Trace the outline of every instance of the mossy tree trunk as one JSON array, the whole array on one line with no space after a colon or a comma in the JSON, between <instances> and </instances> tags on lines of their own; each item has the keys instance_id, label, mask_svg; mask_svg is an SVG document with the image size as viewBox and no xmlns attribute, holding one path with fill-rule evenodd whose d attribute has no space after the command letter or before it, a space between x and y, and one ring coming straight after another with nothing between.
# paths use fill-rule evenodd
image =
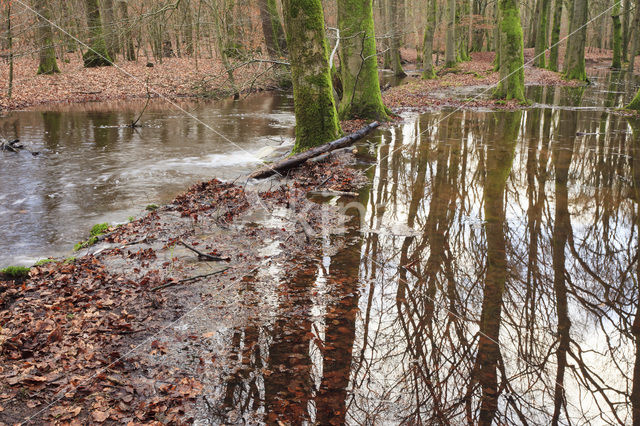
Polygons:
<instances>
[{"instance_id":1,"label":"mossy tree trunk","mask_svg":"<svg viewBox=\"0 0 640 426\"><path fill-rule=\"evenodd\" d=\"M558 71L559 47L560 33L562 17L563 7L563 0L555 0L554 12L553 17L553 25L551 30L550 53L549 59L548 68L553 71Z\"/></svg>"},{"instance_id":2,"label":"mossy tree trunk","mask_svg":"<svg viewBox=\"0 0 640 426\"><path fill-rule=\"evenodd\" d=\"M537 32L535 43L535 66L542 68L545 68L546 64L546 50L548 46L547 44L548 16L551 4L551 0L540 0L538 14L539 14Z\"/></svg>"},{"instance_id":3,"label":"mossy tree trunk","mask_svg":"<svg viewBox=\"0 0 640 426\"><path fill-rule=\"evenodd\" d=\"M613 57L611 68L616 69L621 69L622 65L622 25L620 17L620 0L612 0L615 2L612 14L612 21L613 19L612 33Z\"/></svg>"},{"instance_id":4,"label":"mossy tree trunk","mask_svg":"<svg viewBox=\"0 0 640 426\"><path fill-rule=\"evenodd\" d=\"M342 119L359 118L366 118L384 120L388 118L386 109L383 105L380 88L377 64L376 46L372 4L372 0L338 0L337 4L338 12L338 26L340 30L340 67L343 93L341 102L339 106L339 115Z\"/></svg>"},{"instance_id":5,"label":"mossy tree trunk","mask_svg":"<svg viewBox=\"0 0 640 426\"><path fill-rule=\"evenodd\" d=\"M566 61L564 69L565 78L587 81L585 65L586 26L588 14L588 0L573 0L573 10L569 33L572 34L569 38L570 43L568 48Z\"/></svg>"},{"instance_id":6,"label":"mossy tree trunk","mask_svg":"<svg viewBox=\"0 0 640 426\"><path fill-rule=\"evenodd\" d=\"M448 0L447 20L445 54L445 68L454 68L457 62L455 26L456 26L456 0Z\"/></svg>"},{"instance_id":7,"label":"mossy tree trunk","mask_svg":"<svg viewBox=\"0 0 640 426\"><path fill-rule=\"evenodd\" d=\"M294 95L294 108L296 120L296 140L293 152L301 152L337 138L341 133L333 92L328 57L328 47L325 32L324 18L321 0L283 0L284 21L290 60Z\"/></svg>"},{"instance_id":8,"label":"mossy tree trunk","mask_svg":"<svg viewBox=\"0 0 640 426\"><path fill-rule=\"evenodd\" d=\"M278 12L276 2L275 0L259 0L259 4L261 19L263 33L268 52L271 57L281 57L285 55L286 49L286 43L284 33Z\"/></svg>"},{"instance_id":9,"label":"mossy tree trunk","mask_svg":"<svg viewBox=\"0 0 640 426\"><path fill-rule=\"evenodd\" d=\"M404 0L390 0L390 10L392 26L390 58L390 64L395 76L401 77L406 76L401 61L400 48L402 44L404 29Z\"/></svg>"},{"instance_id":10,"label":"mossy tree trunk","mask_svg":"<svg viewBox=\"0 0 640 426\"><path fill-rule=\"evenodd\" d=\"M640 89L639 89L634 98L629 105L626 106L626 109L638 111L640 111Z\"/></svg>"},{"instance_id":11,"label":"mossy tree trunk","mask_svg":"<svg viewBox=\"0 0 640 426\"><path fill-rule=\"evenodd\" d=\"M433 46L434 34L436 29L437 9L437 0L428 0L428 6L425 29L424 33L422 58L423 60L423 66L422 79L432 79L436 77L432 56L433 56Z\"/></svg>"},{"instance_id":12,"label":"mossy tree trunk","mask_svg":"<svg viewBox=\"0 0 640 426\"><path fill-rule=\"evenodd\" d=\"M46 0L35 0L34 5L35 9L38 14L38 31L40 51L39 52L39 66L36 74L50 74L59 73L60 71L57 64L53 38L53 33L50 21L51 17L49 7Z\"/></svg>"},{"instance_id":13,"label":"mossy tree trunk","mask_svg":"<svg viewBox=\"0 0 640 426\"><path fill-rule=\"evenodd\" d=\"M98 0L85 0L85 4L87 15L87 23L89 31L88 50L84 53L83 58L84 66L88 68L113 65L111 59L107 51L107 48L103 33L103 29Z\"/></svg>"},{"instance_id":14,"label":"mossy tree trunk","mask_svg":"<svg viewBox=\"0 0 640 426\"><path fill-rule=\"evenodd\" d=\"M119 0L118 4L119 8L120 16L124 26L123 35L122 39L124 44L124 56L127 61L135 61L136 57L131 28L131 23L129 18L128 9L128 5L127 0Z\"/></svg>"},{"instance_id":15,"label":"mossy tree trunk","mask_svg":"<svg viewBox=\"0 0 640 426\"><path fill-rule=\"evenodd\" d=\"M499 24L500 34L500 47L499 58L500 80L494 94L494 97L509 100L513 99L525 101L524 86L524 67L523 44L523 33L520 20L518 0L499 0L499 12L500 20Z\"/></svg>"}]
</instances>

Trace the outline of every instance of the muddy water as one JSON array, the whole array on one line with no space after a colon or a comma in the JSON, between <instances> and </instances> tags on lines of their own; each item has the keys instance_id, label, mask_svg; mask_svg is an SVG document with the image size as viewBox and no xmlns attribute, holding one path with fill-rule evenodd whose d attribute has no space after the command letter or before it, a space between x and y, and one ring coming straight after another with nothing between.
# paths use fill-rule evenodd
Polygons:
<instances>
[{"instance_id":1,"label":"muddy water","mask_svg":"<svg viewBox=\"0 0 640 426\"><path fill-rule=\"evenodd\" d=\"M39 151L40 155L34 157L28 153L0 153L0 266L12 264L30 264L39 258L55 255L67 255L75 243L84 238L93 224L102 222L124 223L130 215L139 215L147 205L164 203L193 183L214 177L234 179L256 165L268 146L278 147L290 145L294 122L291 98L271 95L256 95L246 100L181 105L199 120L177 111L169 111L166 104L152 103L140 121L144 127L136 129L127 128L143 108L145 102L121 102L55 106L42 110L14 112L0 119L0 136L7 139L19 138L32 151ZM232 143L201 124L206 123L229 139Z\"/></svg>"},{"instance_id":2,"label":"muddy water","mask_svg":"<svg viewBox=\"0 0 640 426\"><path fill-rule=\"evenodd\" d=\"M360 193L361 214L356 214L347 233L324 236L321 252L302 261L296 274L284 278L273 272L267 273L263 284L248 285L243 297L252 292L261 314L240 328L228 330L226 344L230 355L223 363L229 374L209 397L202 423L337 424L551 424L555 419L561 424L632 424L632 409L640 409L639 383L640 361L638 238L640 234L640 121L611 114L605 110L627 101L617 81L597 80L589 89L529 89L540 107L518 112L445 112L407 117L403 125L379 133L361 146L362 158L370 161L371 186ZM275 287L270 298L260 296L268 285ZM353 200L335 199L331 203L342 205ZM346 241L346 246L333 245L336 240Z\"/></svg>"}]
</instances>

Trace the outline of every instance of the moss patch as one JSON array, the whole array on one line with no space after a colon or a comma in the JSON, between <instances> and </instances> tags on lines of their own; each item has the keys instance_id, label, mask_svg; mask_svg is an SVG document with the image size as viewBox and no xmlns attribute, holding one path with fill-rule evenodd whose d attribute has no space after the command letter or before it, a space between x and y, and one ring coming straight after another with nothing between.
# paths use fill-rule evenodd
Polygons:
<instances>
[{"instance_id":1,"label":"moss patch","mask_svg":"<svg viewBox=\"0 0 640 426\"><path fill-rule=\"evenodd\" d=\"M108 230L110 226L108 223L101 223L93 226L90 231L90 237L88 240L77 243L74 247L74 251L77 251L83 248L89 247L95 244L99 241L99 237L105 234Z\"/></svg>"},{"instance_id":2,"label":"moss patch","mask_svg":"<svg viewBox=\"0 0 640 426\"><path fill-rule=\"evenodd\" d=\"M10 279L22 279L27 277L29 273L30 269L29 267L19 266L9 266L5 268L0 270L0 277L4 276Z\"/></svg>"}]
</instances>

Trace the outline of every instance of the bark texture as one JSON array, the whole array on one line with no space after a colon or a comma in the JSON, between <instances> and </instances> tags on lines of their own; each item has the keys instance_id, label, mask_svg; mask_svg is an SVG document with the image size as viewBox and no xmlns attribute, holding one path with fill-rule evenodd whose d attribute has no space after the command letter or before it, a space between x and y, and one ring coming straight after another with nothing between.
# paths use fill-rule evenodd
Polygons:
<instances>
[{"instance_id":1,"label":"bark texture","mask_svg":"<svg viewBox=\"0 0 640 426\"><path fill-rule=\"evenodd\" d=\"M613 30L612 35L613 55L612 66L610 66L614 69L620 69L622 65L622 25L620 17L620 0L614 0L615 4L612 15L613 24L611 29Z\"/></svg>"},{"instance_id":2,"label":"bark texture","mask_svg":"<svg viewBox=\"0 0 640 426\"><path fill-rule=\"evenodd\" d=\"M428 0L428 8L423 43L423 50L422 54L423 58L423 66L422 79L432 79L436 77L435 70L433 64L433 43L436 26L437 8L437 0Z\"/></svg>"},{"instance_id":3,"label":"bark texture","mask_svg":"<svg viewBox=\"0 0 640 426\"><path fill-rule=\"evenodd\" d=\"M328 59L328 49L326 37L322 4L320 0L283 0L285 30L291 63L291 68L294 96L294 107L296 119L296 141L293 152L301 152L307 149L335 139L341 134L335 102L332 91L331 74Z\"/></svg>"},{"instance_id":4,"label":"bark texture","mask_svg":"<svg viewBox=\"0 0 640 426\"><path fill-rule=\"evenodd\" d=\"M124 24L123 36L124 50L124 56L127 61L135 61L136 57L132 34L131 29L131 23L129 19L128 9L128 5L127 0L119 0L118 6L120 14Z\"/></svg>"},{"instance_id":5,"label":"bark texture","mask_svg":"<svg viewBox=\"0 0 640 426\"><path fill-rule=\"evenodd\" d=\"M546 64L546 58L545 53L548 46L547 44L548 16L551 4L551 0L540 0L538 14L539 12L537 32L535 42L535 66L542 68L545 68Z\"/></svg>"},{"instance_id":6,"label":"bark texture","mask_svg":"<svg viewBox=\"0 0 640 426\"><path fill-rule=\"evenodd\" d=\"M588 15L588 0L574 0L573 5L573 10L569 33L572 34L569 38L569 44L568 48L564 74L567 79L574 79L583 81L587 81L585 65L586 24Z\"/></svg>"},{"instance_id":7,"label":"bark texture","mask_svg":"<svg viewBox=\"0 0 640 426\"><path fill-rule=\"evenodd\" d=\"M391 49L390 50L390 65L395 75L401 77L406 76L401 61L400 48L402 44L403 37L402 36L404 29L404 0L390 0L390 11L392 22Z\"/></svg>"},{"instance_id":8,"label":"bark texture","mask_svg":"<svg viewBox=\"0 0 640 426\"><path fill-rule=\"evenodd\" d=\"M563 5L563 0L555 0L555 3L553 19L553 24L551 32L550 51L549 61L548 66L549 70L558 71L559 46L560 34L561 23L562 19Z\"/></svg>"},{"instance_id":9,"label":"bark texture","mask_svg":"<svg viewBox=\"0 0 640 426\"><path fill-rule=\"evenodd\" d=\"M524 86L524 66L523 43L523 33L520 20L518 2L517 0L499 0L499 11L500 21L499 25L500 33L500 46L499 59L500 81L494 95L495 97L508 100L515 99L525 101Z\"/></svg>"},{"instance_id":10,"label":"bark texture","mask_svg":"<svg viewBox=\"0 0 640 426\"><path fill-rule=\"evenodd\" d=\"M456 0L448 0L448 8L446 36L445 59L445 67L450 68L455 66L457 62L456 61L457 56L456 51L456 38L455 34L456 18Z\"/></svg>"},{"instance_id":11,"label":"bark texture","mask_svg":"<svg viewBox=\"0 0 640 426\"><path fill-rule=\"evenodd\" d=\"M339 108L339 114L342 119L356 118L367 118L379 120L384 120L388 118L386 109L383 105L378 74L375 36L372 5L372 0L338 0L338 26L340 30L340 67L343 93Z\"/></svg>"},{"instance_id":12,"label":"bark texture","mask_svg":"<svg viewBox=\"0 0 640 426\"><path fill-rule=\"evenodd\" d=\"M286 43L284 33L278 12L276 2L275 0L260 0L259 3L262 27L268 52L271 57L283 57L286 51Z\"/></svg>"},{"instance_id":13,"label":"bark texture","mask_svg":"<svg viewBox=\"0 0 640 426\"><path fill-rule=\"evenodd\" d=\"M87 22L89 30L89 39L87 44L90 48L83 55L84 66L88 68L113 65L111 59L107 51L106 43L104 37L99 6L97 0L85 0L85 4L87 15Z\"/></svg>"},{"instance_id":14,"label":"bark texture","mask_svg":"<svg viewBox=\"0 0 640 426\"><path fill-rule=\"evenodd\" d=\"M36 74L52 74L60 72L56 59L56 55L54 47L53 37L53 33L50 21L51 17L49 8L47 4L46 0L36 0L34 3L34 7L38 14L38 31L40 51L39 52L39 66Z\"/></svg>"}]
</instances>

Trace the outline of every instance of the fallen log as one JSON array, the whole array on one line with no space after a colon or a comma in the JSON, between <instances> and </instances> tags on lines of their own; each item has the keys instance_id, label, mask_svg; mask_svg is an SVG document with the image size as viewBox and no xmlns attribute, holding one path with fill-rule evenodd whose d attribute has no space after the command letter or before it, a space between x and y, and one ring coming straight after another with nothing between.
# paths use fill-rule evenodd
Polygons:
<instances>
[{"instance_id":1,"label":"fallen log","mask_svg":"<svg viewBox=\"0 0 640 426\"><path fill-rule=\"evenodd\" d=\"M352 144L365 136L380 125L378 122L373 122L357 131L337 140L325 144L308 150L304 152L291 156L259 169L250 174L248 178L259 179L265 178L277 173L296 167L312 158L320 155Z\"/></svg>"}]
</instances>

